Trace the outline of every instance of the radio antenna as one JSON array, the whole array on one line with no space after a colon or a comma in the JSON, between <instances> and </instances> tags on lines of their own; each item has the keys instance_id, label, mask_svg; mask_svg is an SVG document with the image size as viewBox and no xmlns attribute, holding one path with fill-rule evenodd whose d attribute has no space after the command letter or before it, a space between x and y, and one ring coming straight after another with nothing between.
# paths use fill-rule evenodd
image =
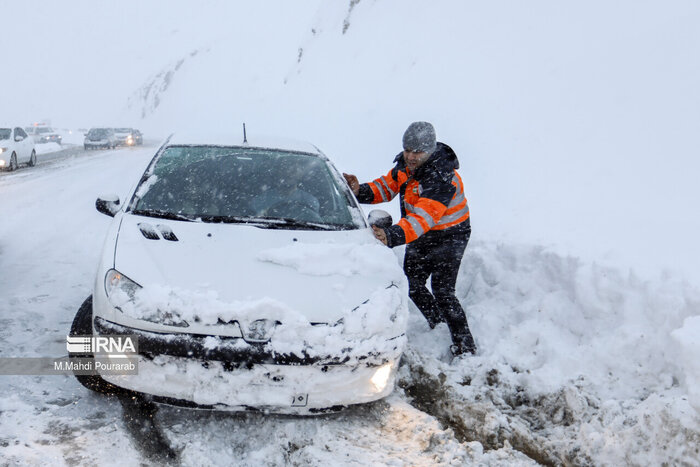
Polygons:
<instances>
[{"instance_id":1,"label":"radio antenna","mask_svg":"<svg viewBox=\"0 0 700 467\"><path fill-rule=\"evenodd\" d=\"M244 144L247 143L246 125L244 121L243 126L243 134L244 138L243 141Z\"/></svg>"}]
</instances>

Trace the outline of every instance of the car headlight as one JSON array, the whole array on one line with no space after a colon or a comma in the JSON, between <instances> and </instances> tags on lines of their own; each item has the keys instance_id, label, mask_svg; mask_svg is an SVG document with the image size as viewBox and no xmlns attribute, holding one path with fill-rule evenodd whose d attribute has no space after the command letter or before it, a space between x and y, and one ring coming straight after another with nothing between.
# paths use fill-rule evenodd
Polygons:
<instances>
[{"instance_id":1,"label":"car headlight","mask_svg":"<svg viewBox=\"0 0 700 467\"><path fill-rule=\"evenodd\" d=\"M393 362L385 364L378 368L370 380L376 391L377 392L382 392L386 388L390 378L392 372L393 366Z\"/></svg>"},{"instance_id":2,"label":"car headlight","mask_svg":"<svg viewBox=\"0 0 700 467\"><path fill-rule=\"evenodd\" d=\"M105 291L109 300L113 307L125 314L133 318L169 326L186 327L190 325L176 313L169 310L162 310L158 308L142 310L135 310L135 304L136 294L142 287L138 284L121 273L116 270L112 269L107 272L105 279Z\"/></svg>"},{"instance_id":3,"label":"car headlight","mask_svg":"<svg viewBox=\"0 0 700 467\"><path fill-rule=\"evenodd\" d=\"M116 306L124 301L125 297L129 301L133 301L136 293L141 287L141 286L116 270L110 268L105 277L105 292L111 303ZM126 297L120 296L120 292L126 295Z\"/></svg>"},{"instance_id":4,"label":"car headlight","mask_svg":"<svg viewBox=\"0 0 700 467\"><path fill-rule=\"evenodd\" d=\"M268 319L260 319L252 322L246 327L242 325L244 339L246 342L261 343L269 341L278 323L277 321Z\"/></svg>"}]
</instances>

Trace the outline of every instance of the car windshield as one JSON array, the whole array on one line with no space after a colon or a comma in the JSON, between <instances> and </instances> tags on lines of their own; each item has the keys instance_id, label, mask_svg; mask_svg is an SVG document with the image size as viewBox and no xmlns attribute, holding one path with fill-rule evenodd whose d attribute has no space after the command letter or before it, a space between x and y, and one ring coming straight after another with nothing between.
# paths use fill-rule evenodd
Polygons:
<instances>
[{"instance_id":1,"label":"car windshield","mask_svg":"<svg viewBox=\"0 0 700 467\"><path fill-rule=\"evenodd\" d=\"M51 133L52 131L52 129L47 127L40 127L36 129L36 133Z\"/></svg>"},{"instance_id":2,"label":"car windshield","mask_svg":"<svg viewBox=\"0 0 700 467\"><path fill-rule=\"evenodd\" d=\"M127 128L116 128L115 131L117 133L130 133L131 131L131 129Z\"/></svg>"},{"instance_id":3,"label":"car windshield","mask_svg":"<svg viewBox=\"0 0 700 467\"><path fill-rule=\"evenodd\" d=\"M241 222L267 228L324 229L346 230L363 227L352 214L353 205L348 191L339 185L338 178L324 158L312 155L273 149L209 146L170 146L162 152L142 180L130 205L134 214L185 220L209 222Z\"/></svg>"},{"instance_id":4,"label":"car windshield","mask_svg":"<svg viewBox=\"0 0 700 467\"><path fill-rule=\"evenodd\" d=\"M109 132L105 129L92 129L88 132L87 136L92 137L106 137L108 133Z\"/></svg>"},{"instance_id":5,"label":"car windshield","mask_svg":"<svg viewBox=\"0 0 700 467\"><path fill-rule=\"evenodd\" d=\"M7 128L0 128L0 140L7 139L9 139L11 134L11 129Z\"/></svg>"}]
</instances>

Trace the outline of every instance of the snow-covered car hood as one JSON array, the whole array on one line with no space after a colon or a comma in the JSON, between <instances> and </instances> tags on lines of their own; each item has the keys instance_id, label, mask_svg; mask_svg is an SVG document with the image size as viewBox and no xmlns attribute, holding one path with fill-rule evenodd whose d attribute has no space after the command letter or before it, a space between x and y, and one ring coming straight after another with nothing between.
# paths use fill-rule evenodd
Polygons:
<instances>
[{"instance_id":1,"label":"snow-covered car hood","mask_svg":"<svg viewBox=\"0 0 700 467\"><path fill-rule=\"evenodd\" d=\"M385 289L393 283L403 289L404 276L393 252L375 240L369 229L342 231L318 231L269 229L241 224L219 224L163 220L126 213L122 219L115 250L115 269L144 287L173 292L181 296L200 297L220 303L271 304L256 308L264 312L259 318L284 320L284 314L291 310L302 315L310 322L334 323L351 310L366 302L377 290ZM146 238L144 231L153 239Z\"/></svg>"}]
</instances>

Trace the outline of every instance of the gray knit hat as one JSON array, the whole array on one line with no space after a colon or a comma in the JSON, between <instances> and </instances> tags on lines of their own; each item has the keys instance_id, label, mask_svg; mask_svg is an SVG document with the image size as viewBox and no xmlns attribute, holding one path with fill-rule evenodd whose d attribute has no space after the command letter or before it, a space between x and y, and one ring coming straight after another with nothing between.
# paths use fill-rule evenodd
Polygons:
<instances>
[{"instance_id":1,"label":"gray knit hat","mask_svg":"<svg viewBox=\"0 0 700 467\"><path fill-rule=\"evenodd\" d=\"M427 122L421 122L415 122L410 124L403 136L403 145L404 149L413 152L425 152L431 155L436 149L436 134L433 125Z\"/></svg>"}]
</instances>

